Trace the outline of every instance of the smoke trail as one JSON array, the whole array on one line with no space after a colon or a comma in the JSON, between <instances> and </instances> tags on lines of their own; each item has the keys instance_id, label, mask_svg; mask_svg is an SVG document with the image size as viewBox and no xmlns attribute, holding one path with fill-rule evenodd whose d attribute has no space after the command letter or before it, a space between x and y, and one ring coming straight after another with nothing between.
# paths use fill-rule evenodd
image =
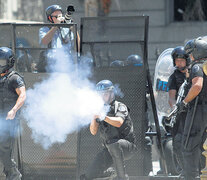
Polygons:
<instances>
[{"instance_id":1,"label":"smoke trail","mask_svg":"<svg viewBox=\"0 0 207 180\"><path fill-rule=\"evenodd\" d=\"M7 114L8 113L0 113L0 133L1 141L6 141L8 137L9 136L16 137L17 133L16 135L16 126L18 123L16 119L14 120L6 120ZM17 113L18 115L18 112Z\"/></svg>"},{"instance_id":2,"label":"smoke trail","mask_svg":"<svg viewBox=\"0 0 207 180\"><path fill-rule=\"evenodd\" d=\"M65 53L64 49L56 49L54 54L51 50L54 58L50 61L52 62L48 68L51 72L52 68L54 71L48 78L39 83L36 83L33 88L27 90L27 99L25 105L24 113L23 114L28 123L28 125L32 130L32 136L35 142L42 144L44 148L47 148L56 142L64 142L68 134L72 133L89 124L93 118L94 114L100 114L104 115L106 113L104 109L104 103L102 99L95 90L95 85L88 80L90 73L89 68L85 68L87 67L77 69L75 65L71 63L73 57Z\"/></svg>"}]
</instances>

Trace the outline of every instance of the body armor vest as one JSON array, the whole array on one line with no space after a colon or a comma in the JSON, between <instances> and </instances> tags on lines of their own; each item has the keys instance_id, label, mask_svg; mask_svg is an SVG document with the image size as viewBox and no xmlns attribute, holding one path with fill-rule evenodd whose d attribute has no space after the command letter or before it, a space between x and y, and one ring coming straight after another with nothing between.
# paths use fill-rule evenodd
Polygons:
<instances>
[{"instance_id":1,"label":"body armor vest","mask_svg":"<svg viewBox=\"0 0 207 180\"><path fill-rule=\"evenodd\" d=\"M185 80L186 79L185 74L179 71L180 70L175 70L174 75L175 75L176 83L176 100L178 95L179 89Z\"/></svg>"},{"instance_id":2,"label":"body armor vest","mask_svg":"<svg viewBox=\"0 0 207 180\"><path fill-rule=\"evenodd\" d=\"M175 73L176 83L176 87L177 89L176 90L178 91L180 87L183 83L186 78L185 77L184 73L180 72L178 71L180 70L176 70Z\"/></svg>"},{"instance_id":3,"label":"body armor vest","mask_svg":"<svg viewBox=\"0 0 207 180\"><path fill-rule=\"evenodd\" d=\"M9 84L9 79L12 75L17 74L19 74L14 71L13 71L7 75L4 76L0 78L0 113L6 115L12 108L15 104L18 98L18 94L17 93L10 90L8 86Z\"/></svg>"},{"instance_id":4,"label":"body armor vest","mask_svg":"<svg viewBox=\"0 0 207 180\"><path fill-rule=\"evenodd\" d=\"M199 101L203 101L207 102L207 77L203 71L203 87L199 95ZM199 65L202 69L202 67L203 63Z\"/></svg>"},{"instance_id":5,"label":"body armor vest","mask_svg":"<svg viewBox=\"0 0 207 180\"><path fill-rule=\"evenodd\" d=\"M104 143L109 143L115 139L125 139L131 142L134 142L135 140L135 136L133 130L133 125L129 113L128 115L124 121L124 122L120 128L115 127L109 124L104 121L103 120L100 124L100 133L102 140L103 138ZM118 101L114 101L111 106L110 109L110 110L107 115L108 116L115 117L117 112L118 107L120 103Z\"/></svg>"},{"instance_id":6,"label":"body armor vest","mask_svg":"<svg viewBox=\"0 0 207 180\"><path fill-rule=\"evenodd\" d=\"M199 96L198 102L200 103L205 102L206 104L207 100L207 77L203 71L203 86L201 91L198 96ZM198 61L200 62L195 62L197 63L193 64L192 68L194 65L198 65L202 70L204 68L202 68L204 61ZM192 83L192 77L190 82Z\"/></svg>"}]
</instances>

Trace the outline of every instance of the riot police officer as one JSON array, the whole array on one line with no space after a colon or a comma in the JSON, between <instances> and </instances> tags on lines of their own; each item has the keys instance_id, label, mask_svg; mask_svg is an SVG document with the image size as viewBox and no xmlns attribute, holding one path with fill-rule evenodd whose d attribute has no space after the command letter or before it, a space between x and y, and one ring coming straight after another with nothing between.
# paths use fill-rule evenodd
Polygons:
<instances>
[{"instance_id":1,"label":"riot police officer","mask_svg":"<svg viewBox=\"0 0 207 180\"><path fill-rule=\"evenodd\" d=\"M173 106L174 104L175 106L177 94L180 87L183 83L186 78L187 77L189 76L188 71L188 69L187 69L190 63L190 59L187 53L185 52L184 47L180 46L179 46L175 48L174 49L171 54L172 55L173 63L174 68L175 66L175 70L173 73L169 78L168 84L169 88L169 103L172 108Z\"/></svg>"},{"instance_id":2,"label":"riot police officer","mask_svg":"<svg viewBox=\"0 0 207 180\"><path fill-rule=\"evenodd\" d=\"M108 80L103 80L96 84L97 90L101 95L106 105L110 107L109 111L106 116L102 121L99 116L95 115L90 125L90 131L92 135L96 134L98 130L100 130L100 134L103 141L104 147L102 151L98 153L85 175L83 175L81 179L91 180L95 178L100 177L103 172L109 167L114 164L117 176L113 179L120 180L127 180L129 179L127 174L125 168L124 160L131 158L135 151L136 151L136 147L134 143L135 137L133 130L133 125L129 113L128 107L124 104L115 100L115 88L112 82Z\"/></svg>"},{"instance_id":3,"label":"riot police officer","mask_svg":"<svg viewBox=\"0 0 207 180\"><path fill-rule=\"evenodd\" d=\"M169 92L169 104L172 108L176 103L176 101L178 94L179 89L189 75L188 72L188 67L190 63L190 59L188 55L185 51L183 46L179 46L175 48L174 48L171 54L173 60L173 64L176 69L175 69L173 73L169 78L168 82ZM173 152L175 156L180 167L176 167L178 172L182 170L183 168L183 158L181 149L182 135L186 116L186 112L184 112L177 115L176 119L176 123L173 127L172 129L173 145Z\"/></svg>"},{"instance_id":4,"label":"riot police officer","mask_svg":"<svg viewBox=\"0 0 207 180\"><path fill-rule=\"evenodd\" d=\"M16 128L18 124L16 118L18 111L24 103L26 97L25 86L23 79L18 73L11 70L15 62L15 58L12 50L6 47L1 47L0 50L0 125L1 123L0 132L0 159L4 166L4 172L6 175L6 180L21 180L21 175L17 168L13 159L12 158L12 154L14 142L16 135Z\"/></svg>"},{"instance_id":5,"label":"riot police officer","mask_svg":"<svg viewBox=\"0 0 207 180\"><path fill-rule=\"evenodd\" d=\"M207 77L203 71L203 66L202 68L204 62L207 58L207 42L200 38L196 38L198 39L191 40L186 43L185 48L186 53L188 53L190 57L193 62L190 72L189 82L191 85L187 95L186 96L183 101L178 104L177 105L179 112L185 111L187 107L187 114L184 129L182 140L182 147L184 162L184 176L186 180L190 180L195 179L195 177L199 175L199 161L201 154L200 147L202 143L202 137L205 131L207 124L207 93Z\"/></svg>"}]
</instances>

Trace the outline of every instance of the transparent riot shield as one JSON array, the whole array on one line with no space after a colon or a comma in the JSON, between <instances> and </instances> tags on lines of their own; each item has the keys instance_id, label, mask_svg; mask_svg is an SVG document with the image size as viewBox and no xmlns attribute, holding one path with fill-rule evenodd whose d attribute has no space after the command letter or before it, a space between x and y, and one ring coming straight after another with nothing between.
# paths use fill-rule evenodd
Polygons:
<instances>
[{"instance_id":1,"label":"transparent riot shield","mask_svg":"<svg viewBox=\"0 0 207 180\"><path fill-rule=\"evenodd\" d=\"M168 97L169 99L168 90L168 80L171 74L173 73L174 69L173 64L173 60L171 56L171 51L172 53L173 48L169 48L169 49L164 50L158 58L155 69L154 82L153 88L154 94L157 109L158 119L159 117L159 122L161 125L161 121L162 117L168 115L172 109L171 108L168 103Z\"/></svg>"}]
</instances>

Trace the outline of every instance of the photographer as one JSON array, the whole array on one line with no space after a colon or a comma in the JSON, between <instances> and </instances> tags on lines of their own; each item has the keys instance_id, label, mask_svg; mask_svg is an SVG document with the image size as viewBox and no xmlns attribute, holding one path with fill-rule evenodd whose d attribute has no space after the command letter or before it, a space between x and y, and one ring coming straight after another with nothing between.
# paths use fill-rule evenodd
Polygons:
<instances>
[{"instance_id":1,"label":"photographer","mask_svg":"<svg viewBox=\"0 0 207 180\"><path fill-rule=\"evenodd\" d=\"M72 50L75 45L75 41L74 32L72 29L73 28L72 26L69 28L57 26L47 27L46 26L39 29L39 40L42 47L48 48L52 48L54 49L50 52L52 53L46 52L40 52L40 60L37 66L37 68L39 72L45 72L45 68L47 64L47 59L49 56L50 60L53 56L53 53L55 48L63 48L71 54ZM73 22L72 18L71 17L72 13L75 11L73 6L68 6L66 15L63 18L62 9L59 5L50 5L46 10L46 15L49 22L55 24L59 24L63 23L72 24ZM77 34L78 46L78 50L77 50L79 53L79 49L80 39L78 33Z\"/></svg>"},{"instance_id":2,"label":"photographer","mask_svg":"<svg viewBox=\"0 0 207 180\"><path fill-rule=\"evenodd\" d=\"M42 27L39 32L40 45L41 44L50 48L61 48L63 45L68 44L69 46L69 48L71 48L72 42L74 39L74 35L72 31L68 28L64 28L56 26L54 26L50 28L48 27ZM50 23L58 24L63 23L73 23L73 21L70 16L74 10L73 6L69 6L67 10L69 10L68 11L65 17L63 17L62 10L62 8L58 5L50 5L46 10L46 14L47 18ZM79 40L79 35L78 38Z\"/></svg>"}]
</instances>

